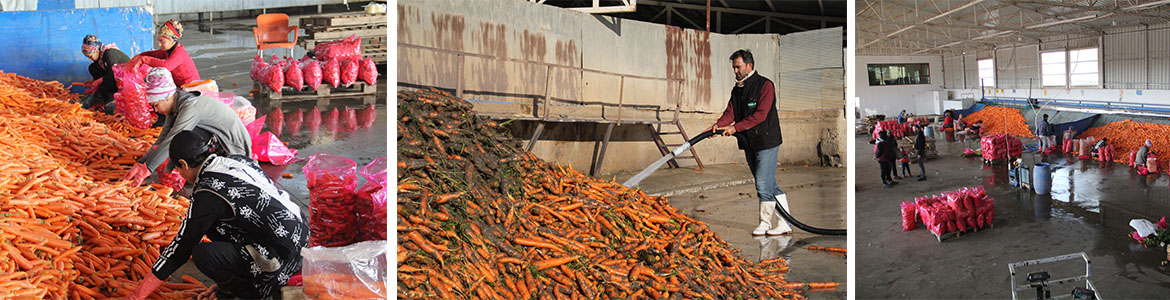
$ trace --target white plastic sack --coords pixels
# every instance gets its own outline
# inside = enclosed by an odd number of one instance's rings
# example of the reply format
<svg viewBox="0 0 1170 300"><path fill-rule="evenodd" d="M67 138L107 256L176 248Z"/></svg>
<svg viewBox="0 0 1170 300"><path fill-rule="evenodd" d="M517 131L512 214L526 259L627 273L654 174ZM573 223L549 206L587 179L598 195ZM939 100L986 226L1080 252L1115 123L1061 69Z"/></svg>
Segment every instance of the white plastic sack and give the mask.
<svg viewBox="0 0 1170 300"><path fill-rule="evenodd" d="M304 292L310 299L327 298L364 299L387 299L389 295L389 277L386 273L387 263L387 241L383 240L356 243L342 247L315 247L302 249L303 262L302 271L304 283Z"/></svg>
<svg viewBox="0 0 1170 300"><path fill-rule="evenodd" d="M1131 227L1135 229L1138 235L1142 237L1146 237L1156 232L1157 228L1155 224L1150 221L1143 219L1132 219L1129 223Z"/></svg>

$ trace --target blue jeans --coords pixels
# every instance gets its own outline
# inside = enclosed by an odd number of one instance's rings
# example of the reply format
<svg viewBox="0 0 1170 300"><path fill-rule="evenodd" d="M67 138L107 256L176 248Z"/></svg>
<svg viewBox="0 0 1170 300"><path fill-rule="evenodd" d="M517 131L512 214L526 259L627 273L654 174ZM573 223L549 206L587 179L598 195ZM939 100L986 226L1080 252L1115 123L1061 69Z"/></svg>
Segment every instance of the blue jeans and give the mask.
<svg viewBox="0 0 1170 300"><path fill-rule="evenodd" d="M778 185L775 175L777 167L778 154L780 146L753 152L745 150L746 159L754 178L757 194L760 202L776 201L775 196L785 194Z"/></svg>

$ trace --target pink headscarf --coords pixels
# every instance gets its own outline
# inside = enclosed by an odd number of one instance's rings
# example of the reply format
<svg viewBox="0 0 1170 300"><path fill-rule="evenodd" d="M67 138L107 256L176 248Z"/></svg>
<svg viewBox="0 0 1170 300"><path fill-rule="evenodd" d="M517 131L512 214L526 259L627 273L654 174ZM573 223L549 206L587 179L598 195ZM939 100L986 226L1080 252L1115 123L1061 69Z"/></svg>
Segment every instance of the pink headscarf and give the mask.
<svg viewBox="0 0 1170 300"><path fill-rule="evenodd" d="M165 100L177 89L170 72L166 68L160 67L156 67L151 69L145 78L146 86L146 96L148 103L153 103Z"/></svg>

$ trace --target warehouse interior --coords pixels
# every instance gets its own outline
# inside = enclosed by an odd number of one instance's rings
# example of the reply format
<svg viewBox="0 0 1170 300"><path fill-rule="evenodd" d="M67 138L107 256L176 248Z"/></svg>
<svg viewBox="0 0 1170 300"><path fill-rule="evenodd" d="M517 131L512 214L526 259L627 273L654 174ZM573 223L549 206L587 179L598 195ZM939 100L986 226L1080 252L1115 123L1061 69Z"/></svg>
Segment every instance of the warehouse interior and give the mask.
<svg viewBox="0 0 1170 300"><path fill-rule="evenodd" d="M71 201L98 201L101 189L133 191L110 192L106 195L123 194L127 211L112 213L107 205L81 206L88 214L76 210L59 212L61 216L38 214L42 221L66 218L71 229L55 232L53 237L68 241L71 251L27 250L31 243L6 238L5 257L21 257L35 265L11 269L6 258L3 298L78 299L108 298L147 299L204 299L232 297L231 292L200 270L195 258L182 257L185 263L150 290L152 267L179 232L191 203L194 181L174 183L175 173L163 175L161 169L138 185L123 176L160 133L162 125L141 127L130 122L130 96L116 100L118 108L112 115L79 107L78 98L95 92L87 89L93 69L82 39L90 34L100 38L103 53L116 49L131 57L157 48L160 26L175 28L171 33L200 77L198 92L229 105L242 123L255 125L256 135L251 136L253 156L274 188L263 192L289 198L285 208L300 213L306 223L321 222L319 187L311 184L304 168L325 153L354 163L346 178L367 188L384 186L384 175L358 174L364 166L369 171L385 170L388 129L387 104L386 5L384 1L86 1L6 1L0 5L0 29L8 41L1 48L15 57L0 64L8 86L17 78L44 85L43 90L20 90L5 97L22 97L25 92L38 101L52 101L45 108L4 118L9 120L36 119L55 114L72 114L73 121L106 126L105 131L75 132L71 126L57 126L67 135L115 137L131 132L146 133L127 143L124 149L77 143L89 157L39 162L45 168L60 168L59 175L77 171L76 163L92 165L80 173L98 177L83 188L99 188L69 199L57 198L51 205L71 205ZM360 45L351 49L349 61L369 59L379 76L353 82L350 86L324 84L314 87L295 88L291 79L280 82L275 89L263 87L256 75L256 55L263 53L265 62L304 60L303 65L318 65L313 46L346 38L355 33L362 37ZM379 247L383 250L330 261L309 259L293 277L273 277L284 280L266 296L287 299L310 299L342 294L338 288L322 291L318 274L338 272L340 265L365 265L367 287L347 286L346 290L386 296L390 291L378 281L388 282L386 230L370 223L370 239L329 245L330 256L347 249ZM142 226L109 223L97 231L76 231L102 222L91 217L139 219ZM40 194L73 189L29 184L23 191ZM108 167L95 167L92 162L122 155L128 159ZM6 220L16 220L14 212L24 209L7 202L2 207ZM116 85L119 95L129 95L132 79ZM320 237L306 237L299 241L321 247ZM356 279L361 271L348 267L350 275L339 280ZM312 111L325 113L314 120L301 120ZM5 158L5 163L36 163L30 160ZM295 236L282 228L272 228L279 235ZM259 39L257 32L283 32ZM342 193L351 199L360 192L351 189ZM181 207L179 211L161 211L162 206ZM63 95L50 98L48 92L61 90ZM267 189L266 179L251 178ZM347 229L359 225L357 220L348 220ZM112 245L115 253L96 244ZM46 184L63 180L55 175ZM20 227L6 222L6 229ZM12 177L10 168L1 176ZM358 213L350 204L350 215Z"/></svg>
<svg viewBox="0 0 1170 300"><path fill-rule="evenodd" d="M1103 298L1161 298L1167 293L1167 248L1156 241L1160 231L1137 239L1133 220L1156 222L1169 212L1167 176L1159 161L1137 169L1129 164L1146 139L1151 140L1150 157L1163 156L1168 113L1165 99L1170 92L1170 6L1167 1L1032 1L1006 0L944 1L866 0L857 2L856 104L856 175L858 239L857 292L865 298L981 298L1034 297L1043 270L1051 279L1074 277L1082 280L1050 287L1051 296L1069 296L1074 287L1089 288ZM880 119L896 121L902 112L912 115L907 123L929 124L924 130L938 156L925 158L926 180L909 177L885 189L874 154L875 125ZM941 234L925 230L918 197L940 195L966 187L982 187L994 202L992 218L987 224ZM958 128L943 115L951 111L951 118L968 118L966 124L984 120L983 137L941 129ZM1047 115L1057 148L1050 152L1039 151L1037 128ZM1002 141L1021 140L1021 154L1010 149L1001 158ZM1102 146L1120 154L1101 159L1093 146L1106 137ZM1030 261L1040 264L1010 272L1015 263ZM898 139L900 144L913 143L914 132L905 132L911 139ZM918 166L911 163L912 174L919 174ZM902 224L919 228L904 231Z"/></svg>
<svg viewBox="0 0 1170 300"><path fill-rule="evenodd" d="M477 117L500 123L521 147L541 160L565 166L614 185L626 181L714 123L725 108L735 80L728 57L739 48L752 50L757 72L774 81L783 138L776 175L780 188L789 194L794 217L823 229L845 227L845 152L844 67L845 1L711 1L709 23L706 1L491 1L489 5L468 5L466 1L398 1L398 89L401 97L417 97L401 93L434 88L470 102ZM783 279L792 282L833 282L842 288L812 288L804 295L812 299L845 298L845 256L807 248L812 247L845 248L845 236L822 236L797 230L791 235L753 238L748 231L758 223L758 202L749 168L734 138L710 138L688 150L642 181L638 189L651 196L662 196L685 216L702 222L737 252L736 256L755 263L781 257L791 265ZM419 110L418 106L400 104L399 112ZM425 285L410 285L409 291L425 291ZM413 137L399 138L400 150L402 145ZM400 155L400 160L426 159Z"/></svg>

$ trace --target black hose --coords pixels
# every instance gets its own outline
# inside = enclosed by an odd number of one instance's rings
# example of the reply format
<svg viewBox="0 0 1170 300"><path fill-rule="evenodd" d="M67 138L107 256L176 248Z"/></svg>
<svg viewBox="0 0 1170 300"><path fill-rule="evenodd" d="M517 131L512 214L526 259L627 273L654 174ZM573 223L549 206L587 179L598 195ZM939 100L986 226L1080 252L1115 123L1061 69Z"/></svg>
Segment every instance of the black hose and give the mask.
<svg viewBox="0 0 1170 300"><path fill-rule="evenodd" d="M810 226L803 223L798 220L790 214L777 202L776 207L777 211L780 212L781 216L791 224L800 229L810 233L822 235L847 235L847 229L827 229ZM711 131L705 131L689 140L688 142L692 147L700 141L717 134L722 134L723 130L713 130Z"/></svg>

